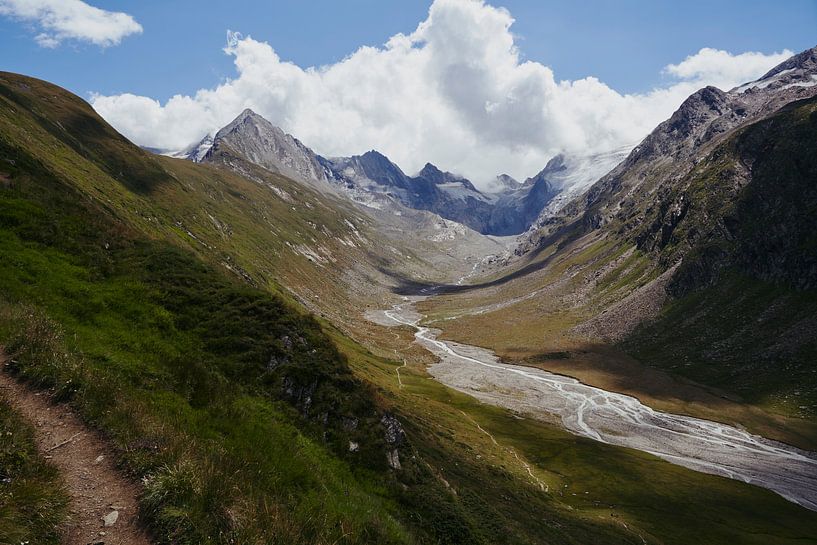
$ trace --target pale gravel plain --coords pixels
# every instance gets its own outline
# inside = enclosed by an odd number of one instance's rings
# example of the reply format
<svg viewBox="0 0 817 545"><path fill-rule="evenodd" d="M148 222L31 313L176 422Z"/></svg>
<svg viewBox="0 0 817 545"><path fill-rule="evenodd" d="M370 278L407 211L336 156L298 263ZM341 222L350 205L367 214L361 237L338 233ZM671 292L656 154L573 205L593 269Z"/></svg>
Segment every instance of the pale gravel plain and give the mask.
<svg viewBox="0 0 817 545"><path fill-rule="evenodd" d="M516 411L545 421L561 423L569 432L609 444L637 449L694 470L739 480L769 489L789 500L811 510L817 511L817 454L757 436L728 425L691 417L655 411L633 397L586 385L572 378L537 369L503 364L490 350L437 339L440 331L418 325L423 317L413 307L422 297L412 297L388 310L366 312L366 318L383 326L409 326L415 329L415 340L440 359L427 370L435 379L450 387L473 396L481 401Z"/></svg>

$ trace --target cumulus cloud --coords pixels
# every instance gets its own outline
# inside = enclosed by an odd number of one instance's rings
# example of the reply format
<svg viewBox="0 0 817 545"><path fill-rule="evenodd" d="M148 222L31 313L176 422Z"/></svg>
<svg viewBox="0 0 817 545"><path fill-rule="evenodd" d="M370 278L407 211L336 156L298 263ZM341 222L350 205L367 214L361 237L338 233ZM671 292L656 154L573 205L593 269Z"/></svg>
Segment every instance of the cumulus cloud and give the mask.
<svg viewBox="0 0 817 545"><path fill-rule="evenodd" d="M234 58L236 76L213 88L200 90L193 96L176 95L163 104L151 98L128 94L92 97L92 105L105 118L137 144L179 150L224 125L248 106L326 156L358 154L375 147L412 174L428 161L484 184L502 171L522 179L538 171L557 152L598 152L636 143L680 105L687 96L702 86L712 84L727 89L754 78L792 54L787 51L775 54L747 53L736 55L707 48L664 70L670 81L665 86L640 94L621 94L594 77L560 82L549 67L536 62L522 61L510 29L514 21L509 11L474 0L435 0L427 17L410 35L396 34L383 47L362 47L338 63L326 66L303 68L281 59L268 43L230 32L224 52Z"/></svg>
<svg viewBox="0 0 817 545"><path fill-rule="evenodd" d="M131 15L125 13L106 11L90 5L80 0L0 0L0 15L10 16L34 25L41 31L35 36L35 40L41 47L52 48L57 47L63 40L73 40L89 42L102 47L106 47L119 44L124 37L142 32L142 28Z"/></svg>
<svg viewBox="0 0 817 545"><path fill-rule="evenodd" d="M737 55L721 50L709 48L702 48L696 54L689 56L683 61L678 64L671 64L665 67L664 72L680 79L706 81L711 85L728 89L738 83L744 83L758 78L775 65L781 63L794 53L785 49L783 52L768 55L757 52L748 52Z"/></svg>

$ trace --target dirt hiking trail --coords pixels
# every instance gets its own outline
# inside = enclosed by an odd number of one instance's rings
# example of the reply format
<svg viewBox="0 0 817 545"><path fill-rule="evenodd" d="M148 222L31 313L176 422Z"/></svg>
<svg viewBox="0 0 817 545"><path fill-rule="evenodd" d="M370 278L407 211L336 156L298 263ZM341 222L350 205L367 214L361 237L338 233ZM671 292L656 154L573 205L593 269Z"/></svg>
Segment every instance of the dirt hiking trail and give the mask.
<svg viewBox="0 0 817 545"><path fill-rule="evenodd" d="M126 479L114 466L113 450L101 434L82 423L67 404L53 402L47 391L35 391L15 380L8 372L4 354L0 353L0 395L33 426L39 451L57 467L70 495L69 518L61 530L63 545L150 545L151 541L137 522L137 512L139 485Z"/></svg>

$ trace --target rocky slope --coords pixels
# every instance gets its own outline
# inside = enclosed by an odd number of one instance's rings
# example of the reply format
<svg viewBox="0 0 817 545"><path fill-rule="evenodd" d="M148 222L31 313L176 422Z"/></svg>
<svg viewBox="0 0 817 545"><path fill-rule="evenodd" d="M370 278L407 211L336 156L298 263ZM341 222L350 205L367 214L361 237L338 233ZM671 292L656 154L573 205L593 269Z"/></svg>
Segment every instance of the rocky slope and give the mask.
<svg viewBox="0 0 817 545"><path fill-rule="evenodd" d="M408 176L395 164L382 154L372 150L362 155L346 158L324 159L325 163L332 173L334 182L342 187L357 201L377 207L388 207L389 201L395 201L410 208L429 211L451 220L456 221L482 233L489 232L486 219L490 213L491 207L490 199L476 189L470 181L448 172L443 172L429 163L415 176Z"/></svg>
<svg viewBox="0 0 817 545"><path fill-rule="evenodd" d="M520 184L516 179L507 174L500 174L494 179L491 187L485 192L492 193L501 193L505 191L511 191L519 188Z"/></svg>
<svg viewBox="0 0 817 545"><path fill-rule="evenodd" d="M555 215L570 202L579 196L593 184L619 164L625 159L635 146L627 145L607 152L586 155L568 154L560 154L551 159L543 170L534 177L546 179L558 191L556 195L541 212L534 223L534 227Z"/></svg>
<svg viewBox="0 0 817 545"><path fill-rule="evenodd" d="M197 163L202 161L207 153L213 145L214 141L214 136L209 134L205 136L198 142L180 151L159 151L160 154L175 158L186 159Z"/></svg>
<svg viewBox="0 0 817 545"><path fill-rule="evenodd" d="M738 131L699 163L663 201L664 207L649 211L635 237L638 248L661 265L675 261L680 263L666 288L670 298L657 319L642 326L624 340L623 347L640 360L739 395L743 399L809 420L817 414L817 250L817 96L787 105L777 113Z"/></svg>
<svg viewBox="0 0 817 545"><path fill-rule="evenodd" d="M690 202L667 200L671 194L680 199L689 182L688 175L713 149L740 129L768 116L787 104L817 95L817 47L790 58L759 79L726 92L714 87L706 87L691 95L669 119L663 122L649 135L619 164L590 187L588 191L554 216L543 218L528 235L520 250L523 253L532 249L548 235L579 222L583 231L614 225L610 229L640 242L638 247L645 248L651 235L641 233L645 219L656 212L662 210L659 231L672 230L685 214Z"/></svg>
<svg viewBox="0 0 817 545"><path fill-rule="evenodd" d="M491 232L502 234L517 234L525 231L536 219L545 207L558 195L559 191L546 176L540 173L535 176L526 180L523 184L519 184L515 187L510 187L492 195L494 199L493 205L488 222Z"/></svg>
<svg viewBox="0 0 817 545"><path fill-rule="evenodd" d="M237 118L216 133L211 146L201 160L206 162L223 147L227 147L250 161L271 171L305 181L327 182L330 176L317 155L295 138L283 131L249 109L245 109Z"/></svg>

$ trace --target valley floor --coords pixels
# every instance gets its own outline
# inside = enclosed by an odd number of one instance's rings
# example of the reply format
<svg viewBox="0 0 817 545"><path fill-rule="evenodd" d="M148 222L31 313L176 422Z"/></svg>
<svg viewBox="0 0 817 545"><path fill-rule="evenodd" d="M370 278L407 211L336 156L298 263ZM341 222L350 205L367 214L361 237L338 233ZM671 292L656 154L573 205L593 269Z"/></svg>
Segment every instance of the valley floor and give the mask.
<svg viewBox="0 0 817 545"><path fill-rule="evenodd" d="M570 507L580 517L613 516L645 542L693 543L705 534L707 543L765 543L814 542L817 459L810 451L815 439L807 420L776 414L680 376L642 365L612 344L588 344L566 333L581 319L568 315L576 309L564 304L565 282L582 275L542 266L503 285L476 257L471 259L476 265L445 285L407 284L399 288L391 309L368 309L356 337L385 358L394 359L393 385L366 369L365 378L393 390L408 411L413 398L420 406L442 397L445 407L432 405L426 410L452 411L445 419L440 412L434 420L458 443L465 440L488 464L499 462L487 454L497 448L500 462L543 494ZM585 437L568 447L552 436L557 428ZM441 384L468 395L469 403L444 388L439 392L429 382ZM595 251L592 245L580 248L579 252ZM646 454L633 455L633 447Z"/></svg>
<svg viewBox="0 0 817 545"><path fill-rule="evenodd" d="M505 364L488 350L455 342L438 340L439 331L418 325L423 317L414 310L413 299L405 298L404 302L380 313L369 313L369 318L383 325L414 327L416 340L440 360L427 370L436 379L448 386L485 402L549 422L557 422L573 433L606 443L638 449L693 470L724 476L770 489L793 502L812 510L817 510L817 455L790 446L771 441L724 424L656 411L642 404L635 398L586 385L574 379L533 368Z"/></svg>
<svg viewBox="0 0 817 545"><path fill-rule="evenodd" d="M511 474L519 490L525 490L525 503L546 505L587 524L617 527L632 535L634 543L699 543L703 535L708 543L757 543L812 543L817 526L817 515L768 490L731 479L692 471L640 451L611 445L567 432L558 417L546 418L543 410L534 415L529 408L507 407L483 396L513 399L515 393L484 383L464 394L434 378L439 359L415 340L415 327L393 323L384 312L369 312L368 317L385 325L368 324L368 337L377 343L369 348L384 357L363 357L347 351L354 371L385 390L413 423L412 439L424 448L427 435L451 443L454 451L463 455L453 460L429 459L438 474L455 489L462 491L464 472L473 472L472 477L498 472ZM523 505L495 495L495 501L509 513L514 513ZM463 459L473 460L474 467L462 467ZM409 323L421 316L403 314ZM481 481L481 488L490 488L489 481ZM459 351L460 344L444 343ZM449 362L448 367L463 363Z"/></svg>

